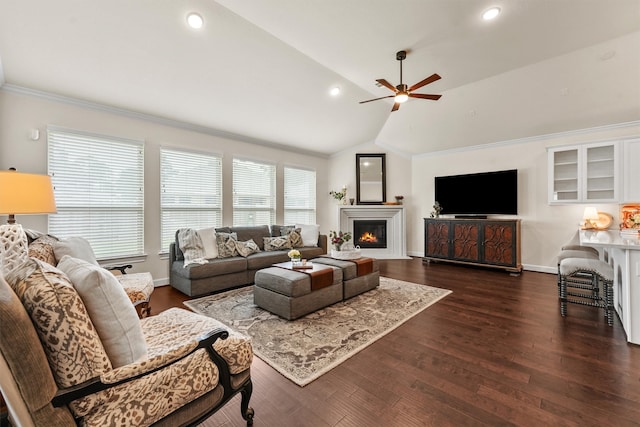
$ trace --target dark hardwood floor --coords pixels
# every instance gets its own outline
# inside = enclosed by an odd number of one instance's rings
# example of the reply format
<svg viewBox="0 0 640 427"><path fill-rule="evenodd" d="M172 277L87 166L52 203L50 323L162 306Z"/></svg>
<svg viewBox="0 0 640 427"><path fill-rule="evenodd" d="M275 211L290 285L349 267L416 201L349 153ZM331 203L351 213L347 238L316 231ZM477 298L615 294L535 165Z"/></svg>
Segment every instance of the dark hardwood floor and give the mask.
<svg viewBox="0 0 640 427"><path fill-rule="evenodd" d="M427 265L417 259L380 261L381 275L453 290L451 294L304 388L295 385L256 357L252 366L254 390L250 405L255 409L255 426L507 426L640 426L640 346L627 344L624 332L617 317L613 327L607 326L602 310L570 304L567 318L560 317L555 275L531 272L513 278L505 272L433 263ZM239 409L239 396L230 402L201 426L244 426ZM169 287L155 289L152 299L153 313L181 304L187 297Z"/></svg>

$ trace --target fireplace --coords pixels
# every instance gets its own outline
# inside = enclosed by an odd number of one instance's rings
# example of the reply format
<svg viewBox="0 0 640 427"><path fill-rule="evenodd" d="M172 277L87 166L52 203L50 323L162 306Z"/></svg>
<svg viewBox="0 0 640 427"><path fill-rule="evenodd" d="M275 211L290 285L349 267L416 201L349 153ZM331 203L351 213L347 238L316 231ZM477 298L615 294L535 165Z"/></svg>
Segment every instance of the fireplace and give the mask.
<svg viewBox="0 0 640 427"><path fill-rule="evenodd" d="M385 219L377 220L356 220L353 221L354 234L353 232L354 245L360 246L360 248L387 248L387 222Z"/></svg>
<svg viewBox="0 0 640 427"><path fill-rule="evenodd" d="M347 230L351 232L353 236L353 244L360 246L362 256L380 259L410 259L406 254L405 206L401 205L338 205L339 230ZM361 235L357 234L353 223L363 221L370 224L371 221L385 224L384 237L386 241L384 247L373 247L357 243ZM381 235L376 237L380 239Z"/></svg>

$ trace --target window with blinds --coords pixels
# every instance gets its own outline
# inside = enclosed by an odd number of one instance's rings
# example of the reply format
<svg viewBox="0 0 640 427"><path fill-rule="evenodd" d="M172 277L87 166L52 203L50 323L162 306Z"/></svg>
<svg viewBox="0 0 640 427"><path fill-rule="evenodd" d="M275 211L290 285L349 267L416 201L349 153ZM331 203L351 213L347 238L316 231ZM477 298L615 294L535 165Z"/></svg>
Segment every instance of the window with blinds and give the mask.
<svg viewBox="0 0 640 427"><path fill-rule="evenodd" d="M275 165L234 158L233 163L233 226L272 225L275 221L275 211L276 207L275 186L276 169Z"/></svg>
<svg viewBox="0 0 640 427"><path fill-rule="evenodd" d="M52 179L58 214L49 215L48 232L60 238L76 236L84 237L89 241L98 259L103 260L144 255L144 142L49 127L48 132L48 169Z"/></svg>
<svg viewBox="0 0 640 427"><path fill-rule="evenodd" d="M316 171L290 167L284 167L284 224L316 224Z"/></svg>
<svg viewBox="0 0 640 427"><path fill-rule="evenodd" d="M162 252L168 252L170 243L175 240L176 229L188 227L197 229L222 226L222 160L220 156L208 154L161 148L161 236Z"/></svg>

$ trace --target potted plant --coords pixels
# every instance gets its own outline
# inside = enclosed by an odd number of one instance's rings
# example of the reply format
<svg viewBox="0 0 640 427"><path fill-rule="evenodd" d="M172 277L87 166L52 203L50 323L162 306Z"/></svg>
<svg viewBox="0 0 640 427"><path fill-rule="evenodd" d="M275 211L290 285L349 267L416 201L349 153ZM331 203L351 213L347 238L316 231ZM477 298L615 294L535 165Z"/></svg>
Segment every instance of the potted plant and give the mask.
<svg viewBox="0 0 640 427"><path fill-rule="evenodd" d="M330 237L331 243L336 251L340 251L342 245L350 240L352 236L350 232L334 231L330 231Z"/></svg>

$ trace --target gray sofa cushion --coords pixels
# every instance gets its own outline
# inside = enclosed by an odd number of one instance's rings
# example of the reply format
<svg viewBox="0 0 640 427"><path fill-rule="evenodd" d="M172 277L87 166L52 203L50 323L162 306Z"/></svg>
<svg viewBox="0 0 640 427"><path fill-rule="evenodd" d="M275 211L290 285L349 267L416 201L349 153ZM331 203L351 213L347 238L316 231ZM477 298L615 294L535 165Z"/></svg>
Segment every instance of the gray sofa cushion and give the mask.
<svg viewBox="0 0 640 427"><path fill-rule="evenodd" d="M208 264L196 265L192 265L186 268L183 267L184 263L183 261L177 261L173 263L172 270L180 275L189 279L198 279L224 275L225 274L240 272L247 270L247 259L240 257L231 257L233 258L215 259L209 260Z"/></svg>
<svg viewBox="0 0 640 427"><path fill-rule="evenodd" d="M275 263L285 262L289 260L289 258L286 251L264 251L259 253L251 254L247 259L248 269L255 270L265 268L270 266Z"/></svg>

